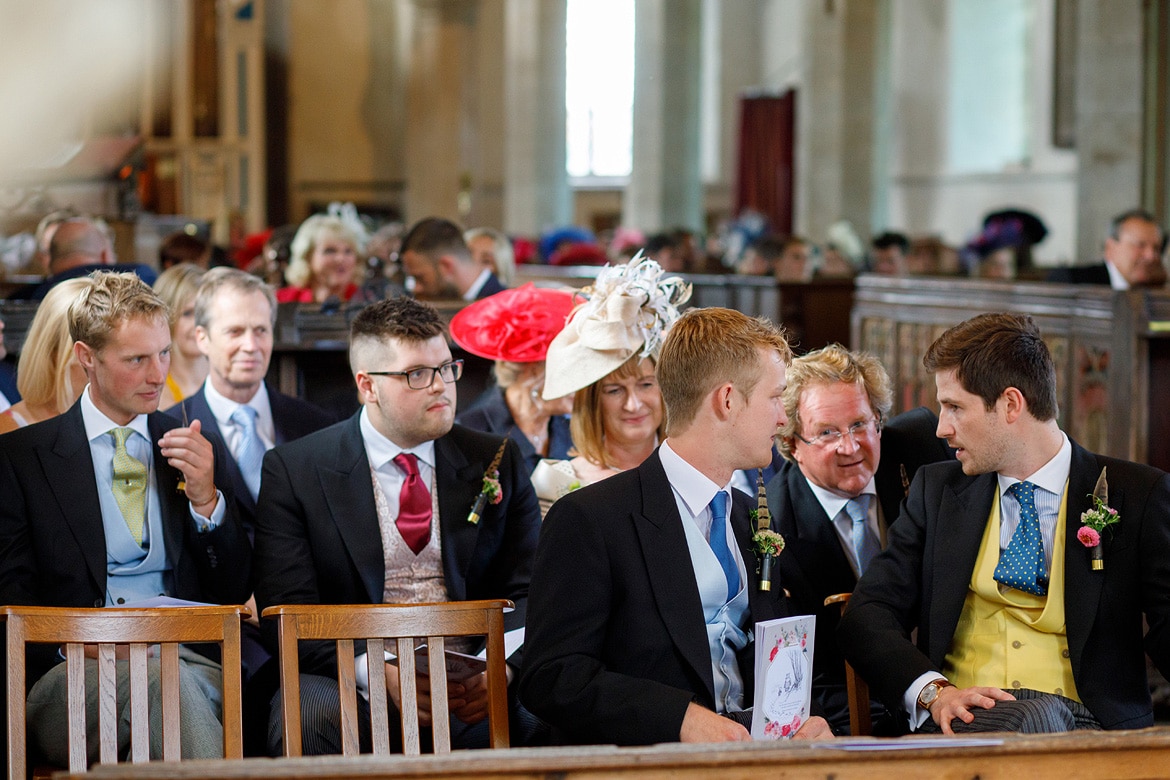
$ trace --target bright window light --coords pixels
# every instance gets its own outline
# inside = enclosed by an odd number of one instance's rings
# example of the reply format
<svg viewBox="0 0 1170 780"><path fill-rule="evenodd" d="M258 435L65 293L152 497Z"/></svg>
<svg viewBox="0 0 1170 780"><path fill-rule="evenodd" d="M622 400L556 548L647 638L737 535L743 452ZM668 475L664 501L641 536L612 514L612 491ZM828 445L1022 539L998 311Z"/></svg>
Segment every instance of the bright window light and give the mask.
<svg viewBox="0 0 1170 780"><path fill-rule="evenodd" d="M629 177L632 167L632 122L634 75L634 0L567 0L566 102L567 118L567 171L571 177Z"/></svg>

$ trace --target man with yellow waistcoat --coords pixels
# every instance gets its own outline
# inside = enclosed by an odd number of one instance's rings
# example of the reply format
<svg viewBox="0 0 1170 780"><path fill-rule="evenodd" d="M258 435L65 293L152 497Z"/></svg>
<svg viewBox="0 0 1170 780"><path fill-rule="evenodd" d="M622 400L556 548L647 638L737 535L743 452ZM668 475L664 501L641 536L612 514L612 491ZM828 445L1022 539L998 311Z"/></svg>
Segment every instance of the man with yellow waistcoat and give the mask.
<svg viewBox="0 0 1170 780"><path fill-rule="evenodd" d="M847 658L882 699L908 713L910 729L945 733L981 731L1053 732L1083 728L1127 729L1153 725L1144 653L1164 672L1170 671L1170 476L1152 467L1092 454L1069 440L1057 425L1056 374L1049 352L1030 316L986 313L949 329L930 346L923 363L935 377L941 411L937 434L956 450L957 461L924 466L915 477L897 522L891 526L888 549L875 558L859 582L837 634ZM1099 544L1089 548L1093 534L1083 533L1082 513L1094 508L1093 491L1102 472L1107 472L1108 504L1119 520L1099 533ZM1142 613L1149 626L1143 642Z"/></svg>

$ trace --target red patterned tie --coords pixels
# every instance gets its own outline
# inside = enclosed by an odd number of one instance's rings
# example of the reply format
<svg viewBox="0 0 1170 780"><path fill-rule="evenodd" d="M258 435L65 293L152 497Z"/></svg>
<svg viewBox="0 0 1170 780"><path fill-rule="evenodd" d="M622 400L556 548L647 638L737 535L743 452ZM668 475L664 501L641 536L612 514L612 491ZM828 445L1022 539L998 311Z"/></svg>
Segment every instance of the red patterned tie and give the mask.
<svg viewBox="0 0 1170 780"><path fill-rule="evenodd" d="M394 462L407 475L400 494L399 509L396 524L404 541L417 556L429 542L432 513L432 503L429 491L420 478L416 456L408 453L401 453L394 458Z"/></svg>

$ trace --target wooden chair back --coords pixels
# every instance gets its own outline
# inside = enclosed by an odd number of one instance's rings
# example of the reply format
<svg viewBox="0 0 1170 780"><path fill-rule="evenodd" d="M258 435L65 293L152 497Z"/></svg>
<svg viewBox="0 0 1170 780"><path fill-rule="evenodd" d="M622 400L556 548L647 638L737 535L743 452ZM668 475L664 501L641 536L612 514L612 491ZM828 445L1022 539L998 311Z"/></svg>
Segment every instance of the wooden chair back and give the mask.
<svg viewBox="0 0 1170 780"><path fill-rule="evenodd" d="M66 658L68 695L69 769L72 774L87 771L85 692L85 645L96 645L98 670L100 763L116 763L119 709L116 700L116 648L128 648L131 727L130 760L135 763L149 761L148 679L147 670L148 647L159 644L163 759L171 762L180 760L179 643L217 643L222 651L224 752L226 758L242 758L240 621L249 611L243 606L172 607L164 608L94 608L8 607L0 609L6 628L7 659L8 779L26 780L26 644L35 643L60 645Z"/></svg>
<svg viewBox="0 0 1170 780"><path fill-rule="evenodd" d="M872 734L872 716L870 706L870 698L868 685L846 660L845 663L845 673L848 703L850 715L850 728L851 736L867 736ZM837 603L843 613L848 604L852 593L841 593L828 596L824 601L825 607Z"/></svg>
<svg viewBox="0 0 1170 780"><path fill-rule="evenodd" d="M508 713L503 614L515 606L507 599L408 605L293 605L268 607L262 617L277 619L279 637L283 743L285 756L300 756L302 751L298 640L332 640L336 642L341 711L340 729L344 756L359 753L354 641L366 641L373 753L390 754L388 695L384 681L384 649L398 657L403 747L407 756L421 753L415 654L416 639L425 641L431 693L434 753L450 752L450 734L444 637L481 636L487 637L486 674L489 702L489 743L492 748L509 747Z"/></svg>

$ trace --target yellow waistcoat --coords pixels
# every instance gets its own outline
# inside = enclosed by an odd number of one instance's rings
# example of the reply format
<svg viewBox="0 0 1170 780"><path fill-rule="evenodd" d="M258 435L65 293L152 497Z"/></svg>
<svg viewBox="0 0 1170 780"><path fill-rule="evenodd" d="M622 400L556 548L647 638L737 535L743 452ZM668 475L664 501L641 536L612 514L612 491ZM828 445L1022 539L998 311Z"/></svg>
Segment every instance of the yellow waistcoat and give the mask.
<svg viewBox="0 0 1170 780"><path fill-rule="evenodd" d="M1070 665L1065 619L1064 588L1067 488L1066 484L1055 531L1047 598L1000 586L993 578L1000 554L1000 497L997 491L955 634L942 671L957 687L988 686L1006 689L1025 688L1061 695L1079 701Z"/></svg>

